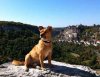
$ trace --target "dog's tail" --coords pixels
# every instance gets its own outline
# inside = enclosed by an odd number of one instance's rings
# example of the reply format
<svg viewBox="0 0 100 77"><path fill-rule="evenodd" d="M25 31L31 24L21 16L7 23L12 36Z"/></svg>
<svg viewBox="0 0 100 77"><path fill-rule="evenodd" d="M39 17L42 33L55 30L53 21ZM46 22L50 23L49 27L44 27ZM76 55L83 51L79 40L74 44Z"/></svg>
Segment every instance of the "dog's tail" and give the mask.
<svg viewBox="0 0 100 77"><path fill-rule="evenodd" d="M20 65L24 65L25 63L25 61L22 61L14 60L13 59L12 64L18 66Z"/></svg>

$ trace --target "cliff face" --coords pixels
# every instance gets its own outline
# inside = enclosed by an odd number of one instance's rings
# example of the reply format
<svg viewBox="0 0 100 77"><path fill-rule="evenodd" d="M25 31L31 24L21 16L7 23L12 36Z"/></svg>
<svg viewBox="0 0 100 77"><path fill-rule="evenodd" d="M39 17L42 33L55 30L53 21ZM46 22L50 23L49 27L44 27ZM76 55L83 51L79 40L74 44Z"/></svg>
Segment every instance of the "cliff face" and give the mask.
<svg viewBox="0 0 100 77"><path fill-rule="evenodd" d="M60 33L57 37L59 41L70 41L77 40L78 30L79 29L75 26L71 26L64 28L64 30L60 32Z"/></svg>
<svg viewBox="0 0 100 77"><path fill-rule="evenodd" d="M46 70L44 71L34 68L30 68L28 72L25 72L25 70L24 66L17 66L13 65L9 62L10 63L7 63L0 65L0 77L13 77L11 76L16 77L72 77L70 76L79 77L100 77L98 76L97 76L96 72L90 68L85 66L77 65L66 64L61 62L53 61L52 60L53 67L49 68L48 69L47 62L48 61L44 61L46 66Z"/></svg>

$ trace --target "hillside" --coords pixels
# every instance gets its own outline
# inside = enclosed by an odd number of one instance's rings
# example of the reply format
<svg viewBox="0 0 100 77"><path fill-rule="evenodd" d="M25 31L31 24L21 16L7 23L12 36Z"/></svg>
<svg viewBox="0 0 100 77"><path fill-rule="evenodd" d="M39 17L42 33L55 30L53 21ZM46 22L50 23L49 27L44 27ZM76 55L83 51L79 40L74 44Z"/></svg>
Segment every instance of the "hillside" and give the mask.
<svg viewBox="0 0 100 77"><path fill-rule="evenodd" d="M20 22L6 21L0 21L0 32L2 30L6 31L9 30L7 31L12 30L17 30L15 31L19 30L17 31L22 30L30 30L34 32L39 34L38 27L34 25L25 24Z"/></svg>
<svg viewBox="0 0 100 77"><path fill-rule="evenodd" d="M4 21L0 21L0 63L8 61L14 59L24 59L24 57L31 49L38 41L39 39L39 34L38 27L33 25L25 24L18 22L12 22Z"/></svg>
<svg viewBox="0 0 100 77"><path fill-rule="evenodd" d="M59 34L56 34L55 40L56 40L60 41L58 40L65 41L73 41L74 40L79 41L83 40L88 41L96 41L100 40L100 25L95 25L95 24L91 26L88 25L88 26L80 24L81 25L74 25L63 28L59 28ZM56 30L56 27L54 31L56 31L58 28Z"/></svg>
<svg viewBox="0 0 100 77"><path fill-rule="evenodd" d="M53 33L52 33L54 38L60 34L64 29L64 27L60 27L62 28L53 28Z"/></svg>
<svg viewBox="0 0 100 77"><path fill-rule="evenodd" d="M32 47L38 43L39 38L39 34L38 27L33 25L25 24L18 22L12 22L4 21L0 21L0 64L4 63L5 62L12 61L14 59L20 60L24 60L25 55L32 49ZM72 31L72 29L68 27L64 28L53 28L53 60L64 62L72 64L85 65L95 69L98 68L100 69L100 58L98 54L99 52L100 54L100 45L96 46L92 45L89 45L85 46L82 42L82 44L71 42L64 41L62 42L59 41L60 36L64 39L66 40L66 36L67 37L69 36L66 34L71 34L71 35L75 35L74 31ZM84 39L84 37L85 37L90 36L88 38L92 38L91 37L90 35L92 31L92 35L93 34L97 32L98 34L96 38L94 39L99 40L99 26L97 25L92 27L84 26L80 25L82 26L77 27L78 31L75 29L75 25L74 28L72 27L74 29L78 32L78 36L79 40ZM87 33L85 32L88 32L88 35L86 36ZM87 41L89 40L87 39L86 39ZM76 40L78 39L73 39ZM62 35L63 33L63 37ZM55 40L56 38L56 42ZM72 38L71 40L73 40ZM93 38L92 40L94 40ZM96 27L98 28L95 28Z"/></svg>
<svg viewBox="0 0 100 77"><path fill-rule="evenodd" d="M99 68L100 70L100 41L99 43L100 39L99 41L100 37L100 25L95 25L95 24L92 26L87 26L80 24L81 25L73 26L69 26L65 28L64 27L62 31L60 30L59 34L55 36L53 42L54 40L53 46L54 44L54 59L59 61L63 61L67 63L76 64L86 65L91 67L94 68Z"/></svg>

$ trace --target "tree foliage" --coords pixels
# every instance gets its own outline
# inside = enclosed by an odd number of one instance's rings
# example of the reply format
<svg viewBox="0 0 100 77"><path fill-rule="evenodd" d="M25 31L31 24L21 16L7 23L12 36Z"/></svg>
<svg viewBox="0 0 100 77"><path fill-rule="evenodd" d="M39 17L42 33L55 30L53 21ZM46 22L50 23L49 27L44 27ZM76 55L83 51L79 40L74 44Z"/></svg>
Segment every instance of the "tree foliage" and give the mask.
<svg viewBox="0 0 100 77"><path fill-rule="evenodd" d="M97 54L93 51L97 50L97 48L93 46L88 46L80 45L72 43L64 42L54 42L53 45L53 59L58 61L74 64L78 64L85 65L89 66L93 68L100 68L98 63L97 60ZM72 55L73 52L75 55Z"/></svg>
<svg viewBox="0 0 100 77"><path fill-rule="evenodd" d="M38 27L37 27L33 25L24 24L19 22L15 23L17 22L0 21L0 63L7 62L7 61L11 61L13 59L24 60L25 55L31 50L34 45L36 45L39 39L39 34ZM100 64L97 61L97 56L95 52L93 51L97 51L100 52L100 45L96 46L98 47L91 46L93 45L88 46L84 46L82 43L81 45L72 43L64 42L53 42L53 59L55 60L64 62L74 64L80 64L89 66L93 68L100 68ZM85 38L86 40L91 38L92 35L96 32L97 32L97 36L98 40L100 39L100 35L99 28L100 25L95 25L91 27L92 26L85 26L81 24L81 25L78 26L79 31L80 29L79 35L79 39L83 39Z"/></svg>
<svg viewBox="0 0 100 77"><path fill-rule="evenodd" d="M0 24L0 61L3 62L8 61L14 59L24 59L25 55L31 50L34 45L38 42L39 38L39 34L38 27L30 25L20 23L10 22L1 21Z"/></svg>

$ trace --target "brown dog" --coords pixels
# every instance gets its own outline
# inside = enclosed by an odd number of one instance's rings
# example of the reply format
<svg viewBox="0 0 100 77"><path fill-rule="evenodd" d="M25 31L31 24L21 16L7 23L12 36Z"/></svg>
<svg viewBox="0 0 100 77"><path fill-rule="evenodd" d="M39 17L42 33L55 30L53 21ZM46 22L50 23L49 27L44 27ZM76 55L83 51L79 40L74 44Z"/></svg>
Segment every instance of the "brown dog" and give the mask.
<svg viewBox="0 0 100 77"><path fill-rule="evenodd" d="M33 64L35 63L33 62L39 63L41 65L41 69L44 70L44 63L43 62L46 57L48 58L48 62L50 66L51 65L51 61L52 51L52 37L51 36L52 32L52 28L53 27L49 26L46 28L45 28L41 26L39 27L40 35L41 39L39 40L38 44L34 46L32 50L25 56L25 62L21 62L19 61L13 60L12 64L16 65L20 65L25 64L26 69L28 72L28 66L32 65Z"/></svg>

